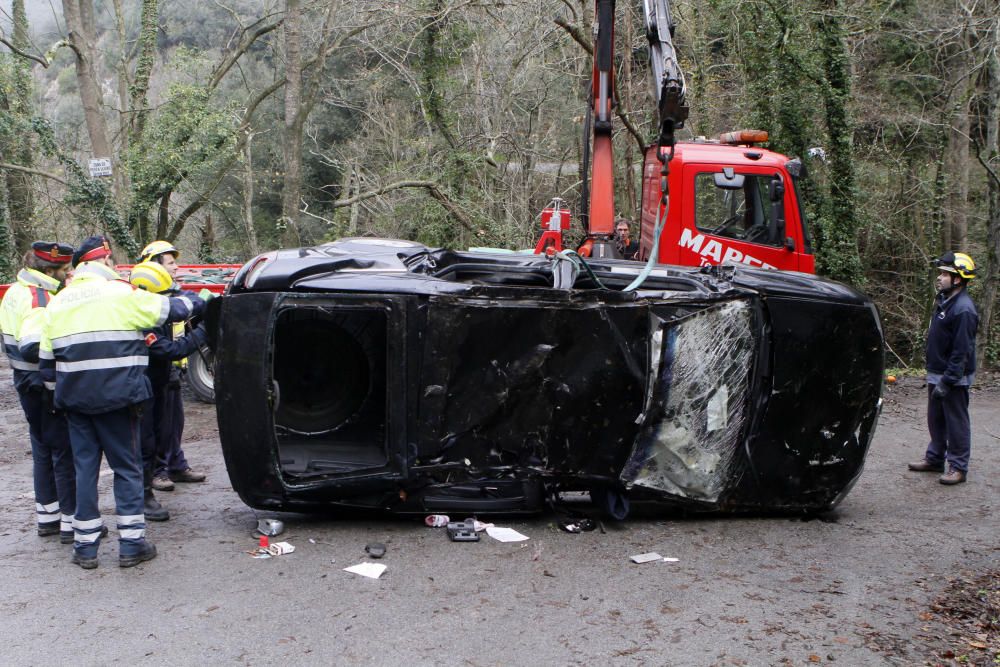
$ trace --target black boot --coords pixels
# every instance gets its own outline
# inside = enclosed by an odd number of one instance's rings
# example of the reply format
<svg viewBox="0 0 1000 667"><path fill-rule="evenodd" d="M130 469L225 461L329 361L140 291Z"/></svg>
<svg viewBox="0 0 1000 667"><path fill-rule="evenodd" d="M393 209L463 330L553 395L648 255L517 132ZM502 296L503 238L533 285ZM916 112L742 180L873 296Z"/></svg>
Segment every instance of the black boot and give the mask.
<svg viewBox="0 0 1000 667"><path fill-rule="evenodd" d="M123 568L132 567L141 563L152 559L156 557L157 553L156 549L153 543L143 540L140 551L135 554L127 556L119 555L119 566ZM86 568L86 565L80 565Z"/></svg>
<svg viewBox="0 0 1000 667"><path fill-rule="evenodd" d="M151 459L150 461L143 460L143 467L144 497L144 515L147 520L160 522L169 520L169 512L159 502L155 497L152 487L153 471Z"/></svg>
<svg viewBox="0 0 1000 667"><path fill-rule="evenodd" d="M168 510L162 506L156 498L150 486L147 486L144 490L144 513L146 520L153 521L166 521L170 518Z"/></svg>

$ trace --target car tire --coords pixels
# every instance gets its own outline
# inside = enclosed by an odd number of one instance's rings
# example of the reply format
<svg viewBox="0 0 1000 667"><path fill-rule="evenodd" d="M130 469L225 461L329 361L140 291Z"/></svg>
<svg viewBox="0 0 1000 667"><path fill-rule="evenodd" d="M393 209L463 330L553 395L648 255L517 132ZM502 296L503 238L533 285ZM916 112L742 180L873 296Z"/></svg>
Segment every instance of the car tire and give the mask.
<svg viewBox="0 0 1000 667"><path fill-rule="evenodd" d="M186 375L188 386L197 400L208 403L214 403L214 353L206 348L188 356L188 370Z"/></svg>

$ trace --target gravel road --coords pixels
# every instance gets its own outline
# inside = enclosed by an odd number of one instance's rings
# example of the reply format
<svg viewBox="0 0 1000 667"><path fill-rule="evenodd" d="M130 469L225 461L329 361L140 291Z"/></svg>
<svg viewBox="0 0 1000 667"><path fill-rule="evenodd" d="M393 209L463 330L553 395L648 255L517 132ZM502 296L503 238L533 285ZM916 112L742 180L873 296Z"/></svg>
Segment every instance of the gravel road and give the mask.
<svg viewBox="0 0 1000 667"><path fill-rule="evenodd" d="M70 547L35 536L28 433L7 371L0 379L0 563L5 664L31 665L133 663L444 665L839 665L994 664L996 634L957 636L934 610L955 576L982 577L1000 571L1000 389L989 386L973 393L973 461L968 483L947 489L932 475L906 472L905 461L921 456L924 443L924 390L912 378L886 390L884 410L866 469L854 490L837 510L820 520L662 516L640 518L581 535L559 532L552 515L498 522L531 537L524 543L450 543L443 532L411 519L348 520L282 514L294 553L268 560L251 559L255 514L232 492L221 455L212 406L189 402L185 450L191 462L208 473L208 481L159 494L173 518L148 530L161 556L134 569L118 569L116 539L103 542L100 568L86 572L69 563ZM364 546L373 540L386 544L386 573L376 581L342 571L366 560ZM114 536L110 473L101 477L102 510ZM652 550L679 561L630 564L628 556ZM967 654L959 644L973 642Z"/></svg>

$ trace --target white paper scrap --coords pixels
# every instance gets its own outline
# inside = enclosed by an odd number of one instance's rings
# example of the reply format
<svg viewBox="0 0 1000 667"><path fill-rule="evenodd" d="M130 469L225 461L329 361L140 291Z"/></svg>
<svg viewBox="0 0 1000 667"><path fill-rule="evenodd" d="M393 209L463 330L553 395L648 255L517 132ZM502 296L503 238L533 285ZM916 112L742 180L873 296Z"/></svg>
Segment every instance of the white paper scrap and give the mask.
<svg viewBox="0 0 1000 667"><path fill-rule="evenodd" d="M530 538L513 529L493 526L486 527L487 534L491 537L502 542L518 542L527 540Z"/></svg>
<svg viewBox="0 0 1000 667"><path fill-rule="evenodd" d="M670 557L664 557L663 560L665 562L679 562L680 558Z"/></svg>
<svg viewBox="0 0 1000 667"><path fill-rule="evenodd" d="M657 561L664 559L660 554L654 552L645 553L631 556L630 560L635 563L640 564L648 562Z"/></svg>
<svg viewBox="0 0 1000 667"><path fill-rule="evenodd" d="M383 564L367 562L344 568L345 571L361 575L367 577L377 579L384 573L387 568L387 566Z"/></svg>

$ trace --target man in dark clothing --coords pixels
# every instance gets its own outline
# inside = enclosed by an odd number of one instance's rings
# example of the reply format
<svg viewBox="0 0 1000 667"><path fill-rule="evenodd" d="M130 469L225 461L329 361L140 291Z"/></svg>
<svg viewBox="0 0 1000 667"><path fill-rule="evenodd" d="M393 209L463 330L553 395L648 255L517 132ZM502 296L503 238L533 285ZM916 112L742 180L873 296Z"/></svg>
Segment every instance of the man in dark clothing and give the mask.
<svg viewBox="0 0 1000 667"><path fill-rule="evenodd" d="M188 335L182 335L183 330L175 337L176 323L160 326L143 332L149 358L146 374L152 387L154 397L144 405L140 430L141 434L144 487L144 513L150 521L169 521L169 511L159 503L153 491L154 472L157 465L158 443L177 436L178 444L183 425L183 407L180 403L180 375L173 362L186 358L205 343L206 337L204 327L199 325ZM137 287L155 293L166 295L186 294L193 298L195 294L178 290L169 272L157 262L143 262L134 266L129 281ZM180 412L180 423L174 416ZM164 398L176 398L176 402Z"/></svg>
<svg viewBox="0 0 1000 667"><path fill-rule="evenodd" d="M638 259L639 244L637 240L633 240L630 235L630 225L627 219L619 217L616 221L615 230L616 246L624 259L633 260Z"/></svg>
<svg viewBox="0 0 1000 667"><path fill-rule="evenodd" d="M938 292L927 338L926 359L928 398L928 425L930 441L923 459L909 464L909 470L925 472L942 472L939 482L948 486L966 482L971 445L971 429L968 408L970 387L974 379L976 364L975 344L979 318L976 308L967 292L967 287L976 272L972 258L963 253L948 252L935 261L940 273L934 283ZM949 467L945 473L945 461Z"/></svg>

